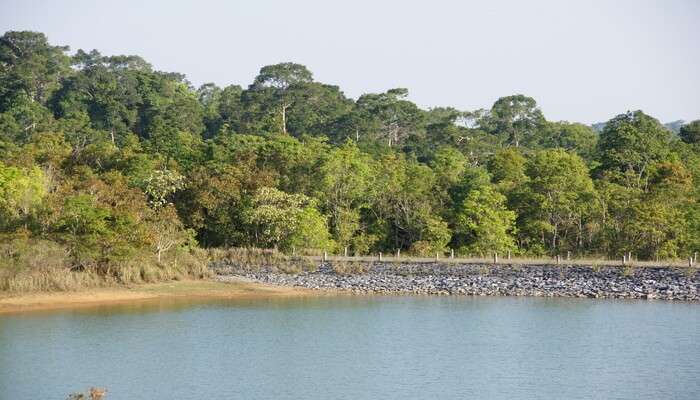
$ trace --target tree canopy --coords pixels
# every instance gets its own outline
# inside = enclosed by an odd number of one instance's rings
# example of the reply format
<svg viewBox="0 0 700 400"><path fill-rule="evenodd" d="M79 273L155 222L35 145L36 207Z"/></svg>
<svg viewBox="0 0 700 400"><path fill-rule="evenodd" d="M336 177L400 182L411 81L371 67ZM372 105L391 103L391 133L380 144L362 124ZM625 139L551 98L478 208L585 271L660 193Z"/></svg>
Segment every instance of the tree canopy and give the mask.
<svg viewBox="0 0 700 400"><path fill-rule="evenodd" d="M195 89L181 74L155 70L147 61L136 55L105 56L96 50L69 52L68 47L52 45L41 32L6 32L0 39L0 241L46 240L65 250L72 267L110 270L130 259L151 259L164 264L191 247L243 246L274 247L283 250L305 247L362 254L400 250L427 255L455 249L463 253L511 252L536 255L573 254L616 257L630 250L642 258L684 257L700 249L700 120L682 126L677 135L643 111L624 111L606 123L600 133L583 123L548 120L533 98L520 94L502 97L486 110L460 110L450 107L423 109L410 100L408 89L400 88L348 98L337 85L316 81L308 67L293 62L264 66L251 83L220 87L210 82Z"/></svg>

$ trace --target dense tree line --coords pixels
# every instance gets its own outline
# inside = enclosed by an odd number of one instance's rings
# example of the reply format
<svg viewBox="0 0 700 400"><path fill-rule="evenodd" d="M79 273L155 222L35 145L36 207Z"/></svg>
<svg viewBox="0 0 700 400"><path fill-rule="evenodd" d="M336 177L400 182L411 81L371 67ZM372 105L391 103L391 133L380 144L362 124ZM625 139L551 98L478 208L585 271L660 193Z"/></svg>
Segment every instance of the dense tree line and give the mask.
<svg viewBox="0 0 700 400"><path fill-rule="evenodd" d="M161 263L176 262L175 254L200 246L249 246L338 250L348 247L352 253L402 250L419 254L432 254L452 248L461 253L486 254L493 251L537 255L572 254L617 256L629 251L644 259L684 257L700 248L700 120L682 126L677 135L642 111L624 112L604 124L599 133L585 124L547 121L533 98L518 94L498 99L489 110L462 111L448 107L423 110L407 99L408 90L399 88L348 99L338 87L317 82L307 68L294 62L265 66L248 87L207 84L195 89L181 74L156 71L139 56L104 56L97 51L69 53L67 47L51 45L41 32L6 32L0 39L0 223L5 259L21 257L21 251L41 243L64 253L71 267L108 269L128 259L149 258Z"/></svg>

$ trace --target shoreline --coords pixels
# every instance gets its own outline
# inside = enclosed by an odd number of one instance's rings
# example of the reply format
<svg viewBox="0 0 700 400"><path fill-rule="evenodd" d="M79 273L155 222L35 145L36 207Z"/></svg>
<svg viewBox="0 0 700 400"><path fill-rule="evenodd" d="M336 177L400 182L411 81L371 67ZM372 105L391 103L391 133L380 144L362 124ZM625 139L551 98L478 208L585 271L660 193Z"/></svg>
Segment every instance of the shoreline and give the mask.
<svg viewBox="0 0 700 400"><path fill-rule="evenodd" d="M124 304L172 299L248 299L293 297L322 295L319 292L301 288L296 288L264 284L241 277L229 280L225 282L217 280L191 280L177 281L119 287L95 288L68 292L0 293L0 316L25 312L94 307L103 305Z"/></svg>
<svg viewBox="0 0 700 400"><path fill-rule="evenodd" d="M0 315L39 311L93 307L105 305L157 301L172 299L188 300L201 299L253 299L335 295L442 295L465 296L512 296L666 300L700 302L700 270L688 275L673 267L636 267L628 274L615 267L600 268L568 265L490 265L431 263L361 263L360 270L349 274L335 272L332 263L322 263L317 270L293 274L281 273L271 266L250 270L229 261L212 266L216 274L213 279L176 281L128 286L96 288L67 292L0 293Z"/></svg>
<svg viewBox="0 0 700 400"><path fill-rule="evenodd" d="M341 273L348 265L339 265L340 274L331 262L322 263L317 270L293 274L282 273L271 267L248 269L230 261L225 261L213 266L219 281L235 280L243 277L263 284L328 292L360 294L439 295L474 296L516 296L660 300L700 302L700 270L680 269L676 267L649 267L639 266L628 269L616 267L600 267L573 265L532 265L428 263L411 263L363 262L352 265L352 273Z"/></svg>

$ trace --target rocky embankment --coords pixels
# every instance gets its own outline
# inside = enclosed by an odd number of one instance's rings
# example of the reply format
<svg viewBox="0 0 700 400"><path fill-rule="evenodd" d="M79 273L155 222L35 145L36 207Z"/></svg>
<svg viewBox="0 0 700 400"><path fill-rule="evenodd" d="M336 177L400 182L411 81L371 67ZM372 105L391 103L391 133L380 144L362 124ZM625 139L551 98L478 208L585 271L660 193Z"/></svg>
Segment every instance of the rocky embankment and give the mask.
<svg viewBox="0 0 700 400"><path fill-rule="evenodd" d="M637 267L637 268L534 265L523 266L503 265L387 263L357 264L353 266L353 273L339 273L348 267L323 262L316 271L291 274L279 272L273 267L267 267L251 269L237 266L235 262L217 262L212 266L219 280L223 281L237 277L243 277L267 284L325 290L338 290L361 294L377 293L396 294L461 295L484 296L525 296L679 300L700 301L700 273L698 269Z"/></svg>

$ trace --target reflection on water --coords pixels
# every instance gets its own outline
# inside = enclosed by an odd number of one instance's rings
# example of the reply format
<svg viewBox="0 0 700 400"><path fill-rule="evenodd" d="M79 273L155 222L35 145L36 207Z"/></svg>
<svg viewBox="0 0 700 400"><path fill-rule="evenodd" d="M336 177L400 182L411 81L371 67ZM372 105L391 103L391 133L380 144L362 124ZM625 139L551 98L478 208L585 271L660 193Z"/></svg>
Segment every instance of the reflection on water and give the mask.
<svg viewBox="0 0 700 400"><path fill-rule="evenodd" d="M340 297L237 300L188 299L162 299L57 311L0 316L0 399L63 399L67 393L97 385L109 388L108 399L177 398L314 399L435 398L510 398L527 399L552 398L582 399L613 398L626 399L649 398L700 399L700 306L684 303L522 298L392 297Z"/></svg>

